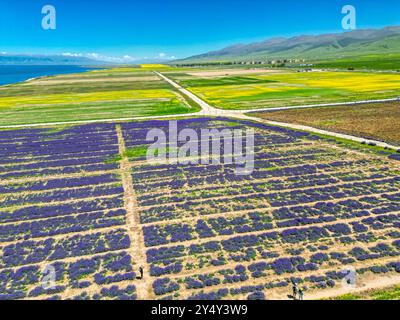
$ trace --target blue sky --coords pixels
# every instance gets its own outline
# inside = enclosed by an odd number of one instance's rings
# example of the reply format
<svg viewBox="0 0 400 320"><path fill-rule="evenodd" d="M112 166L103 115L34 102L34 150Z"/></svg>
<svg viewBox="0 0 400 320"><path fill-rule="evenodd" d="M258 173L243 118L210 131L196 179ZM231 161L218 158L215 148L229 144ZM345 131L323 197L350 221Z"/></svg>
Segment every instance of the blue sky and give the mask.
<svg viewBox="0 0 400 320"><path fill-rule="evenodd" d="M260 0L197 0L193 1L163 0L116 0L110 1L96 0L0 0L0 52L48 54L58 53L85 54L96 54L100 56L109 56L143 58L153 58L159 56L180 58L220 48L231 44L255 41L278 36L288 36L341 31L341 8L348 3L357 8L357 28L379 27L400 24L400 1L396 0L296 0L282 1ZM57 11L57 29L44 31L41 27L41 8L48 4L54 5Z"/></svg>

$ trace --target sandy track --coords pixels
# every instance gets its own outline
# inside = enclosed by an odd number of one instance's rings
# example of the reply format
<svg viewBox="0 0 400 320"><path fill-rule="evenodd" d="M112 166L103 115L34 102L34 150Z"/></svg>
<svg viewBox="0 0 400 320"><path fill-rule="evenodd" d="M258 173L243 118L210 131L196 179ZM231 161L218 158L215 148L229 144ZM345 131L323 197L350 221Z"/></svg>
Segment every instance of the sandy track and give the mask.
<svg viewBox="0 0 400 320"><path fill-rule="evenodd" d="M124 200L127 213L126 220L127 223L126 228L131 241L131 246L129 250L132 258L135 262L137 267L143 267L144 278L135 281L136 290L139 299L146 300L151 297L151 282L149 270L150 268L147 263L146 258L144 239L143 231L140 222L140 216L137 203L135 191L133 187L133 182L129 164L129 159L124 155L126 150L122 132L120 125L116 125L116 129L119 143L119 149L122 159L120 162L120 166L124 191Z"/></svg>
<svg viewBox="0 0 400 320"><path fill-rule="evenodd" d="M360 293L367 290L374 289L378 289L392 286L400 283L400 275L391 275L389 276L381 276L371 280L363 282L363 280L358 287L344 286L330 289L326 289L322 291L306 294L305 300L314 300L330 298L336 297L341 295L348 294Z"/></svg>
<svg viewBox="0 0 400 320"><path fill-rule="evenodd" d="M211 116L228 117L259 122L270 125L284 127L297 130L310 132L325 135L357 142L359 143L370 144L384 148L394 150L399 150L398 146L391 145L387 143L380 141L362 138L354 136L323 130L308 126L272 121L266 120L256 117L252 117L245 114L246 113L257 111L265 111L265 109L251 110L228 110L218 109L210 105L199 97L159 72L153 72L158 76L198 104L201 108L200 112L176 115L156 116L139 117L106 119L88 120L65 122L42 123L21 125L0 126L0 129L10 129L36 127L42 127L58 125L69 125L91 123L113 122L120 121L146 120L155 119L164 119L180 117L205 116ZM340 105L363 103L381 102L394 101L399 99L376 100L372 100L360 102L355 102L341 103ZM299 108L328 106L330 104L322 104L320 105L304 106L284 107L287 108ZM261 71L259 69L252 71ZM337 103L332 105L338 105Z"/></svg>
<svg viewBox="0 0 400 320"><path fill-rule="evenodd" d="M132 180L130 173L131 165L126 157L122 159L120 166L125 193L125 202L128 213L127 216L127 223L126 227L131 238L132 246L129 250L136 263L135 266L143 266L145 278L141 281L133 282L136 286L139 299L147 299L152 297L151 283L153 279L149 276L149 267L146 261L145 249L142 228L140 222L137 202ZM157 73L157 75L183 93L201 106L202 112L178 116L197 116L201 115L210 116L220 116L241 118L290 128L332 135L359 142L363 142L366 140L357 137L342 135L309 127L268 121L243 115L243 111L233 111L216 109L198 97L188 90L182 87L162 74ZM379 278L378 280L370 281L358 289L360 292L370 288L385 287L392 284L400 282L400 275L388 278ZM311 293L305 299L317 299L340 295L346 293L343 288L335 288L328 292L326 291ZM122 156L125 151L125 145L120 126L117 125L117 129L119 144L119 151ZM140 119L146 119L175 117L179 115L173 115L165 117L144 117ZM190 243L200 243L200 239L195 239ZM118 119L107 119L107 121L118 121ZM106 120L95 120L94 122L103 122ZM80 123L87 123L91 121L80 121ZM33 125L26 125L27 128ZM141 118L131 118L136 120ZM64 124L72 124L68 122Z"/></svg>

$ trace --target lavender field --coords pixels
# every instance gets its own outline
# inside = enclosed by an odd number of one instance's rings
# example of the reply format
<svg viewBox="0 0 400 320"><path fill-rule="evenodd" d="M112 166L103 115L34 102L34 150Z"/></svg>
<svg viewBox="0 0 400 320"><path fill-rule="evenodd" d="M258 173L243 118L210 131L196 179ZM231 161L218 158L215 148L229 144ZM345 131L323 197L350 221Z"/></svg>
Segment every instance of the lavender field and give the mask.
<svg viewBox="0 0 400 320"><path fill-rule="evenodd" d="M380 281L390 284L400 277L400 154L353 146L307 133L245 121L221 118L197 118L177 121L179 128L201 129L206 128L253 128L255 132L254 171L248 176L235 175L234 164L192 164L148 163L145 156L127 152L139 147L147 147L146 134L151 127L168 129L168 121L157 121L92 124L59 128L0 131L0 299L286 299L292 282L300 283L306 290L306 296L321 298L342 287L345 266L354 266L360 283ZM57 286L47 289L42 286L44 269L55 269ZM142 279L139 273L141 266L144 272Z"/></svg>

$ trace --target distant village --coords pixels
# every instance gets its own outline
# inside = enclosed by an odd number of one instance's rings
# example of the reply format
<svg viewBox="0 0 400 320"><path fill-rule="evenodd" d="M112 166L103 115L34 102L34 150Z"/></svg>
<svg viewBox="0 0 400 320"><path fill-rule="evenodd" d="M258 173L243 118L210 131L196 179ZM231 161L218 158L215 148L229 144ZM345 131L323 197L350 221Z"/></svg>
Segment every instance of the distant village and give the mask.
<svg viewBox="0 0 400 320"><path fill-rule="evenodd" d="M257 60L235 61L216 61L188 63L177 63L176 66L188 67L205 66L219 66L240 65L269 65L275 67L283 67L288 64L300 64L299 67L312 67L314 64L307 64L305 59L277 59L275 60Z"/></svg>

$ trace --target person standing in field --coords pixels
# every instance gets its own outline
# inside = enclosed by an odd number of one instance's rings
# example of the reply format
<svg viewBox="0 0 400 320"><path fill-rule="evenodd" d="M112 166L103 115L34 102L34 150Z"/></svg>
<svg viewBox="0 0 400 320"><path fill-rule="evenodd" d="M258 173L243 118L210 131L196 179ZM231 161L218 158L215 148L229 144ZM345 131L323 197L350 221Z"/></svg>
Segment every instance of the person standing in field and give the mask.
<svg viewBox="0 0 400 320"><path fill-rule="evenodd" d="M302 288L299 288L298 290L299 300L303 300L304 298L304 293Z"/></svg>
<svg viewBox="0 0 400 320"><path fill-rule="evenodd" d="M297 298L298 290L298 286L296 282L292 281L292 292L294 300L298 299Z"/></svg>

